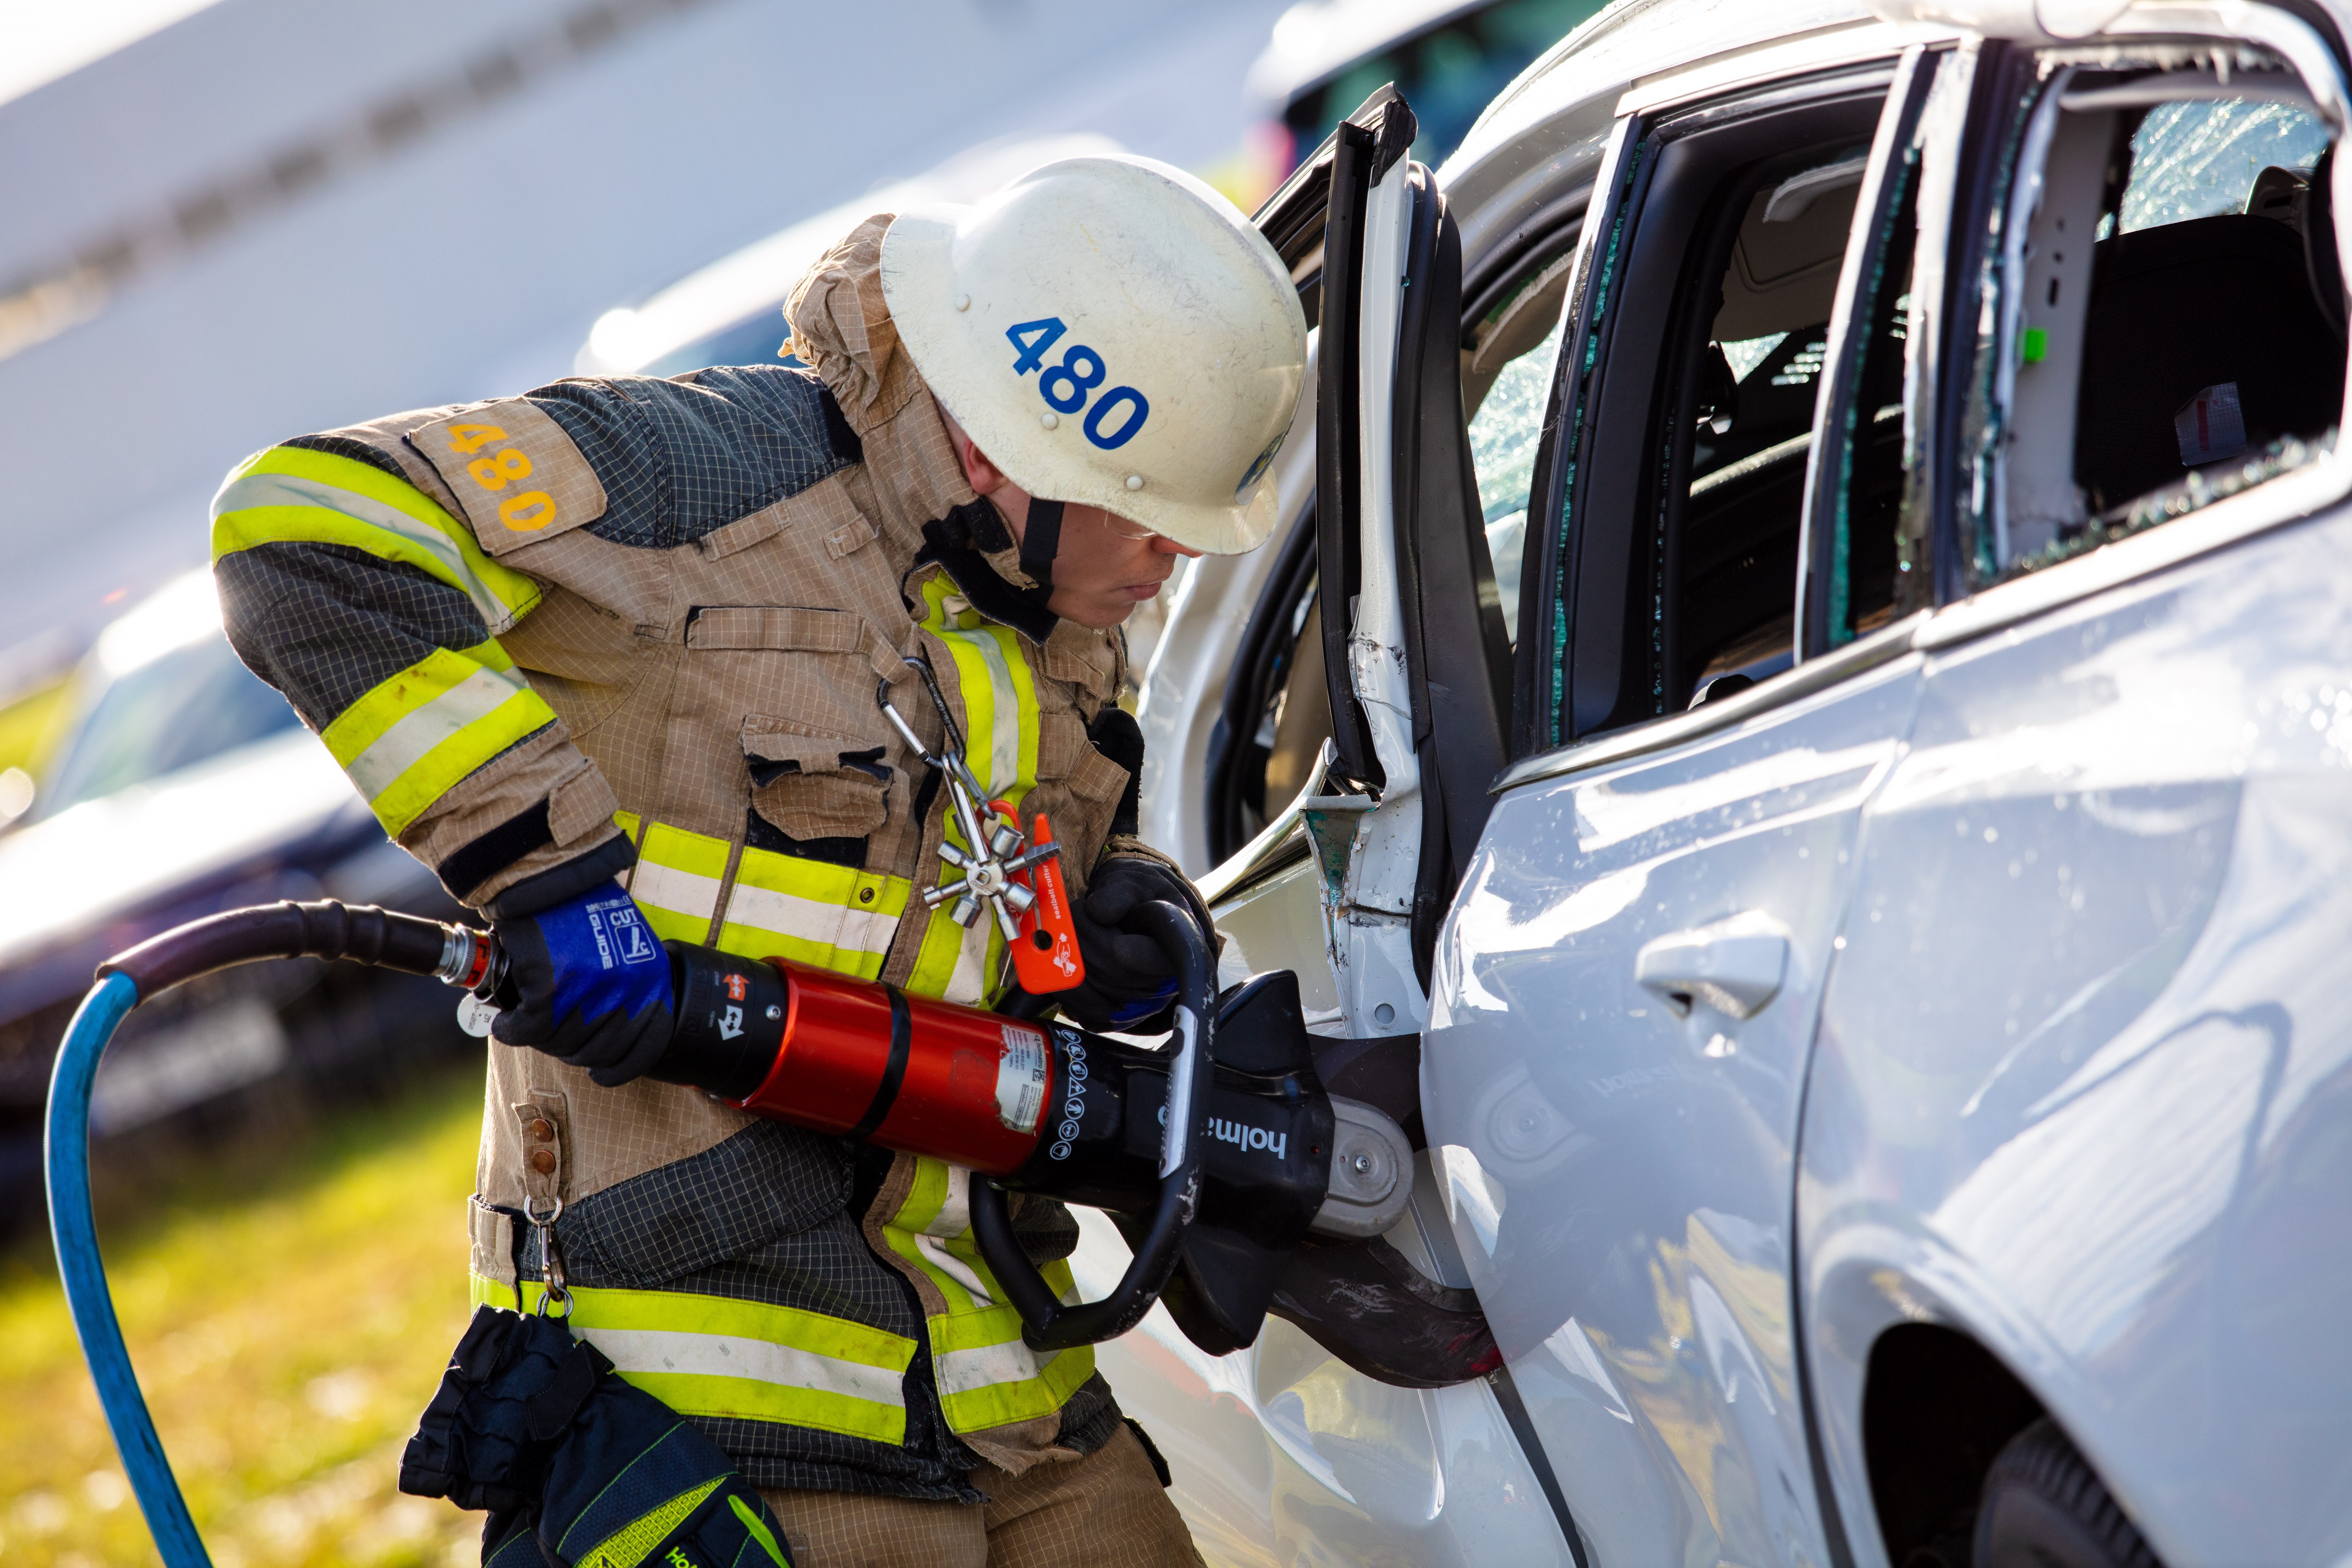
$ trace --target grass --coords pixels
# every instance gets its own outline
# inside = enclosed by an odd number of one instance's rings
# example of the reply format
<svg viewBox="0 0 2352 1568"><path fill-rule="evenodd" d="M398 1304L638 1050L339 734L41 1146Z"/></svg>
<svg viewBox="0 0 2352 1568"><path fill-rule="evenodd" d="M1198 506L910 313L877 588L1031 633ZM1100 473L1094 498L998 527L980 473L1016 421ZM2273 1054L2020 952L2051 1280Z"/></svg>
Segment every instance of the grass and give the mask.
<svg viewBox="0 0 2352 1568"><path fill-rule="evenodd" d="M152 1410L200 1529L219 1568L454 1565L477 1562L481 1516L396 1492L397 1458L467 1321L463 1204L470 1188L481 1105L478 1076L449 1074L390 1100L341 1111L270 1148L197 1163L125 1215L119 1190L101 1230L119 1313ZM90 1568L158 1561L94 1397L42 1235L17 1244L0 1265L0 1555L14 1568Z"/></svg>

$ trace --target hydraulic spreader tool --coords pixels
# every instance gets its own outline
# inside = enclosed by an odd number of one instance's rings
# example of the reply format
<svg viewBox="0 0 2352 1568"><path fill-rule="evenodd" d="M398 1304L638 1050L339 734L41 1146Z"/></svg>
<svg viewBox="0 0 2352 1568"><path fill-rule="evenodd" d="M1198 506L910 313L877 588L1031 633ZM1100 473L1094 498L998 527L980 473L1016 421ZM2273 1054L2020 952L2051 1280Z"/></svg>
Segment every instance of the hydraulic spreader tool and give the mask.
<svg viewBox="0 0 2352 1568"><path fill-rule="evenodd" d="M779 960L763 961L670 942L674 1032L650 1077L688 1086L763 1118L941 1160L971 1171L970 1210L977 1247L1039 1351L1098 1342L1131 1330L1159 1300L1202 1350L1220 1355L1253 1342L1269 1310L1293 1321L1359 1371L1405 1386L1437 1386L1486 1374L1500 1361L1474 1296L1428 1280L1381 1238L1410 1203L1413 1153L1400 1115L1326 1089L1316 1050L1392 1044L1310 1038L1293 973L1263 973L1218 994L1213 959L1193 916L1170 903L1134 910L1127 929L1158 941L1178 974L1173 1028L1160 1043L1093 1034L1045 1016L1052 1001L1016 990L999 1012L956 1005ZM464 990L478 1030L499 1004L507 962L491 934L459 925L331 901L265 905L219 914L166 932L105 963L68 1029L53 1074L46 1139L51 1217L68 1301L135 1493L171 1568L207 1563L143 1402L112 1310L89 1208L88 1121L91 1087L105 1044L130 1010L173 984L241 963L291 956L349 960L436 978ZM1043 1194L1107 1210L1133 1252L1115 1289L1096 1302L1060 1301L1015 1239L1007 1200L1015 1192Z"/></svg>

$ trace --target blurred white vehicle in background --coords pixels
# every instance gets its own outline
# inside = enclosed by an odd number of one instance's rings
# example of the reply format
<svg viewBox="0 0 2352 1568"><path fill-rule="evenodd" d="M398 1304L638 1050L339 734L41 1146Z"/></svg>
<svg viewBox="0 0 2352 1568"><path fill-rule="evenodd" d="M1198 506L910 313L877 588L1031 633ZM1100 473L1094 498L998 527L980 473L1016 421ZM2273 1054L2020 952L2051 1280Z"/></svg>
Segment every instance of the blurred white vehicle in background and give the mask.
<svg viewBox="0 0 2352 1568"><path fill-rule="evenodd" d="M711 365L775 363L786 332L780 312L791 291L814 262L866 216L931 202L968 203L978 199L1035 166L1063 158L1118 153L1119 144L1107 137L1085 134L1008 140L977 146L918 177L881 184L866 194L800 222L705 266L634 306L616 308L600 317L576 359L580 375L637 374L665 377Z"/></svg>
<svg viewBox="0 0 2352 1568"><path fill-rule="evenodd" d="M222 910L284 899L339 898L446 917L454 908L425 868L389 841L327 752L278 693L243 667L226 640L209 571L183 575L110 625L72 678L64 738L35 783L32 801L0 837L0 1226L25 1216L37 1203L38 1120L54 1050L100 960L172 926ZM291 1067L309 1076L394 1069L393 1049L408 1058L459 1041L436 989L376 972L291 962L247 966L180 988L139 1011L100 1069L94 1120L102 1135L188 1110Z"/></svg>

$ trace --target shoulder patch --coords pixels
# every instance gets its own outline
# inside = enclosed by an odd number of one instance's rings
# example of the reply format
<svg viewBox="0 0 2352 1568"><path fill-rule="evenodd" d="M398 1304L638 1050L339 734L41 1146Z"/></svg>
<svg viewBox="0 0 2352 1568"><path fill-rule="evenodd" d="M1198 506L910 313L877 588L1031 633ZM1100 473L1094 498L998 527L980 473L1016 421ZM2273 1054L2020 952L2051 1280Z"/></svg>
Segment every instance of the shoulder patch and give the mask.
<svg viewBox="0 0 2352 1568"><path fill-rule="evenodd" d="M564 428L529 398L515 397L478 404L410 431L408 442L434 466L457 499L484 549L495 557L595 521L606 513L607 495L595 469Z"/></svg>

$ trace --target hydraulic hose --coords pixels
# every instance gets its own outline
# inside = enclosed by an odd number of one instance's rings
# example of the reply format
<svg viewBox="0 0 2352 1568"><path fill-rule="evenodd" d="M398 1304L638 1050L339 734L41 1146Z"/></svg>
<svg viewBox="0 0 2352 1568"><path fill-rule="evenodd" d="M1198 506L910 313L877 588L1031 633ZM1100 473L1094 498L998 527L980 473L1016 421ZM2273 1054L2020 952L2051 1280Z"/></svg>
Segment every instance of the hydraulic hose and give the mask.
<svg viewBox="0 0 2352 1568"><path fill-rule="evenodd" d="M183 981L243 963L274 957L345 958L463 984L480 984L492 965L494 947L467 929L376 909L325 902L277 904L231 911L173 930L106 962L69 1025L53 1068L45 1130L45 1163L52 1233L69 1311L126 1473L167 1568L211 1568L209 1560L162 1446L133 1370L108 1287L96 1231L89 1183L89 1116L97 1068L115 1028L135 1006Z"/></svg>

